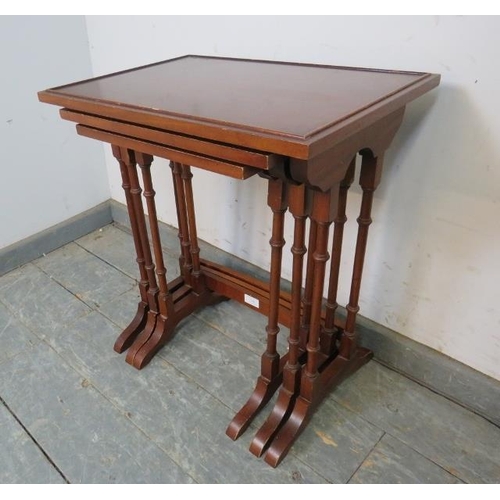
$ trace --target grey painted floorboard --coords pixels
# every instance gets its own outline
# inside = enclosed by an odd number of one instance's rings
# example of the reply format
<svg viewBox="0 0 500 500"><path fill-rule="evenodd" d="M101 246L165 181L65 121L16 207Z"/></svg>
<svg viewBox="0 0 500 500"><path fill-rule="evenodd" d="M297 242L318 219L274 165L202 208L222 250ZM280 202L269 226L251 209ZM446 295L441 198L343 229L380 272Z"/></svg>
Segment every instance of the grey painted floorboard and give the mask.
<svg viewBox="0 0 500 500"><path fill-rule="evenodd" d="M208 391L233 410L233 414L238 411L252 393L256 379L260 371L260 356L246 348L195 318L190 318L180 326L178 333L174 339L160 351L159 355ZM346 482L351 476L382 435L381 431L355 414L344 408L329 397L315 414L307 429L295 444L293 450L294 455L312 467L331 482ZM267 417L273 406L269 404L262 411L260 422ZM251 439L255 433L255 429L249 429L247 439Z"/></svg>
<svg viewBox="0 0 500 500"><path fill-rule="evenodd" d="M140 300L140 295L136 286L133 289L128 291L123 294L116 297L99 308L99 311L122 329L125 329L134 317L137 309L137 305Z"/></svg>
<svg viewBox="0 0 500 500"><path fill-rule="evenodd" d="M92 308L99 307L115 297L136 286L136 281L110 266L95 256L74 243L71 243L33 262L38 267L68 290L74 294Z"/></svg>
<svg viewBox="0 0 500 500"><path fill-rule="evenodd" d="M64 479L43 454L30 437L10 413L4 405L0 402L0 484L12 484L16 483L27 484L61 484L65 483Z"/></svg>
<svg viewBox="0 0 500 500"><path fill-rule="evenodd" d="M179 325L177 334L158 354L230 408L236 411L245 403L251 393L260 370L260 359L255 353L243 347L233 340L225 336L193 316Z"/></svg>
<svg viewBox="0 0 500 500"><path fill-rule="evenodd" d="M496 483L500 481L500 429L481 417L415 383L399 374L388 369L375 362L371 362L334 390L333 396L336 400L376 425L465 482L478 483Z"/></svg>
<svg viewBox="0 0 500 500"><path fill-rule="evenodd" d="M96 231L77 240L76 243L129 276L135 279L139 279L139 274L134 244L131 235L113 225L108 225L98 231ZM168 253L163 252L164 259L167 270L167 276L169 280L173 279L179 275L179 270L178 259Z"/></svg>
<svg viewBox="0 0 500 500"><path fill-rule="evenodd" d="M0 363L12 357L26 349L31 347L38 343L40 340L15 318L13 314L9 312L7 308L0 303Z"/></svg>
<svg viewBox="0 0 500 500"><path fill-rule="evenodd" d="M158 447L153 443L123 414L112 405L85 379L72 369L44 342L0 365L0 393L8 405L71 483L189 483L192 479L184 472Z"/></svg>
<svg viewBox="0 0 500 500"><path fill-rule="evenodd" d="M133 243L129 234L109 225L36 262L45 272L31 263L0 278L0 395L64 475L72 482L125 482L286 483L355 482L500 482L500 429L482 418L373 361L335 389L317 411L283 463L274 470L247 451L256 430L273 406L271 401L247 432L235 443L225 436L225 427L253 389L265 343L266 318L231 300L199 311L179 325L175 337L144 370L137 371L112 349L115 338L133 317L138 299ZM0 407L0 462L0 481L8 473L6 481L47 482L63 480L52 474L51 464L10 414L2 416ZM178 271L177 259L165 253L173 277ZM280 350L285 351L287 330L279 334ZM15 452L18 457L3 468L2 460Z"/></svg>
<svg viewBox="0 0 500 500"><path fill-rule="evenodd" d="M71 322L91 311L89 307L50 278L42 271L32 264L28 264L0 277L0 300L34 333L40 337Z"/></svg>
<svg viewBox="0 0 500 500"><path fill-rule="evenodd" d="M460 480L390 435L386 433L351 479L349 483L364 484L422 484L463 483Z"/></svg>
<svg viewBox="0 0 500 500"><path fill-rule="evenodd" d="M233 443L225 434L225 428L234 413L205 390L158 356L144 370L138 371L125 363L123 357L113 352L109 347L120 330L99 313L92 313L71 325L70 334L61 335L48 339L61 356L94 386L144 432L145 438L154 441L185 471L198 482L209 483L325 482L326 481L305 464L292 457L276 471L248 453L249 442L241 439Z"/></svg>
<svg viewBox="0 0 500 500"><path fill-rule="evenodd" d="M225 335L235 340L242 345L260 355L264 352L266 345L266 331L267 319L266 317L235 301L225 301L214 306L208 307L195 312L195 315L214 328L220 331ZM277 340L277 348L281 355L287 352L287 339L289 335L289 329L280 325L280 330Z"/></svg>

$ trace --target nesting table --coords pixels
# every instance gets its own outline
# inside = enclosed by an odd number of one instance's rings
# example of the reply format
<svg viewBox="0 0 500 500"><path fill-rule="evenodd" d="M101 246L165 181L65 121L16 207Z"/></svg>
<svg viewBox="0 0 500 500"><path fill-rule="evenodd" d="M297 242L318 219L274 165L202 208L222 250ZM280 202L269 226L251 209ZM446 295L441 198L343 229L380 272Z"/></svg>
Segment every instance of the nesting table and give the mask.
<svg viewBox="0 0 500 500"><path fill-rule="evenodd" d="M251 443L250 451L274 467L280 463L328 391L368 361L373 353L357 344L355 324L374 192L381 180L383 157L402 121L406 104L440 84L437 74L198 56L185 56L39 92L39 100L62 107L61 117L76 123L77 133L110 144L121 172L140 276L140 300L134 317L113 345L117 353L127 351L126 361L141 370L173 335L178 322L196 310L230 297L268 316L267 339L253 393L225 430L231 439L237 439L279 388L277 401ZM270 236L270 278L267 282L201 258L197 236L191 166L242 180L258 174L267 184L267 202L272 213L272 232ZM179 229L181 276L167 283L151 171L154 156L170 159ZM337 294L348 189L355 178L355 158L361 154L359 181L362 192L350 293L345 319L338 314ZM290 212L294 226L291 294L280 289L285 213ZM281 323L290 329L287 353L277 353L277 340ZM334 236L329 244L332 223Z"/></svg>

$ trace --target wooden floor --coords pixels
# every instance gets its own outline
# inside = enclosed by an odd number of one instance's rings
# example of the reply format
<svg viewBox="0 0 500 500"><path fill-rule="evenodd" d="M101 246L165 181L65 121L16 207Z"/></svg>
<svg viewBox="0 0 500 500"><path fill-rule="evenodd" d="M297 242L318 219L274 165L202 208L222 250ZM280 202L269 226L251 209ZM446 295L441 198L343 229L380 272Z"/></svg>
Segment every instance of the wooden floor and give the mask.
<svg viewBox="0 0 500 500"><path fill-rule="evenodd" d="M203 310L181 324L173 341L141 372L132 368L112 348L114 340L133 315L137 298L135 280L137 274L131 236L115 226L108 226L0 278L0 483L9 483L397 483L500 483L500 429L486 420L373 361L341 385L327 398L284 462L274 470L248 452L249 442L268 411L235 443L225 436L226 426L252 390L265 340L265 317L231 301ZM175 251L165 253L170 278L178 273ZM281 347L287 335L281 334Z"/></svg>

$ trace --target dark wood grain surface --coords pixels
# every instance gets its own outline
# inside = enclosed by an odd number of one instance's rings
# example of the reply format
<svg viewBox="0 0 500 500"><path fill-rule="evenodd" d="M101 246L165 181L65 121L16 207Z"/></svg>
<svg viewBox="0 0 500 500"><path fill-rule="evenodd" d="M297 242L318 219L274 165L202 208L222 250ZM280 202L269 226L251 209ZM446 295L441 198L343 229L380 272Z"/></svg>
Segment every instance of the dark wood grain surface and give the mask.
<svg viewBox="0 0 500 500"><path fill-rule="evenodd" d="M207 138L284 154L283 143L309 146L357 117L365 119L370 114L376 120L438 85L440 76L427 73L391 71L197 56L187 56L39 92L39 99L71 109ZM293 157L310 157L308 146L285 151ZM262 143L261 138L274 138L274 141Z"/></svg>

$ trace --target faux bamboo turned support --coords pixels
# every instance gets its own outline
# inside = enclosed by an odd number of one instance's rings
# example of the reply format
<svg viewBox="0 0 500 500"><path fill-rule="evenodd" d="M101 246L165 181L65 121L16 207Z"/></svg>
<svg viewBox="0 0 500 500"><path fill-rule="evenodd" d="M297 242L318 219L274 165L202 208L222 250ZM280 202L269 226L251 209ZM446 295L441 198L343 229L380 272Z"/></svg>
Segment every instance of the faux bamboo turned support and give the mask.
<svg viewBox="0 0 500 500"><path fill-rule="evenodd" d="M158 296L159 314L156 318L155 328L149 337L144 339L144 343L135 342L129 351L127 357L127 361L134 366L138 368L142 367L145 361L146 357L150 351L143 348L158 330L164 331L166 320L174 313L174 304L168 287L166 274L167 272L164 262L159 230L155 200L154 202L155 193L152 180L151 171L151 165L153 161L153 157L144 153L136 152L135 157L137 163L141 168L144 190L143 194L147 205L151 238L153 246L154 259L156 263L156 271L159 292Z"/></svg>
<svg viewBox="0 0 500 500"><path fill-rule="evenodd" d="M333 355L337 348L337 340L342 332L335 325L335 317L338 306L337 299L342 247L344 227L347 220L346 213L347 195L354 178L355 170L355 158L354 156L343 180L340 184L337 215L334 221L334 230L332 246L330 272L327 300L325 308L326 312L325 317L324 326L321 333L321 351L328 355Z"/></svg>
<svg viewBox="0 0 500 500"><path fill-rule="evenodd" d="M176 325L184 318L200 307L221 301L223 297L213 293L205 286L200 265L191 181L192 176L189 166L185 165L180 166L182 176L178 175L179 169L174 167L174 181L180 177L182 189L177 191L176 198L178 208L182 258L184 265L184 275L167 284L166 274L154 198L155 194L150 170L153 157L142 153L135 153L135 157L139 164L143 173L144 193L147 203L152 240L159 286L158 300L159 310L153 331L146 336L146 331L141 334L131 346L127 355L127 361L138 369L142 369L174 334Z"/></svg>
<svg viewBox="0 0 500 500"><path fill-rule="evenodd" d="M130 192L132 197L131 203L137 222L138 233L144 259L144 266L149 284L147 292L148 306L148 310L146 324L144 328L134 341L127 354L126 359L128 363L133 364L133 359L135 355L135 350L134 346L143 344L150 336L154 330L159 312L158 296L159 292L155 274L155 266L153 262L149 241L141 195L142 191L139 181L136 164L135 151L128 150L126 164L131 186Z"/></svg>
<svg viewBox="0 0 500 500"><path fill-rule="evenodd" d="M141 299L137 307L137 311L133 319L116 340L114 346L116 352L121 353L128 349L137 336L145 327L149 307L147 294L149 283L145 266L144 254L140 238L138 224L131 193L131 188L128 169L127 165L135 161L133 154L130 150L113 145L112 150L114 156L119 163L122 181L122 185L125 195L129 218L135 247L136 257L136 261L138 265L140 274L139 289Z"/></svg>
<svg viewBox="0 0 500 500"><path fill-rule="evenodd" d="M337 385L348 376L365 364L372 356L372 352L367 349L357 346L355 336L355 325L356 315L359 309L358 302L369 226L371 222L371 210L374 191L381 180L382 166L382 157L374 158L368 153L363 156L360 179L360 184L363 191L360 213L358 220L358 232L352 278L350 298L347 310L346 326L341 336L340 347L340 352L318 370L317 356L319 351L314 334L316 325L315 308L317 296L313 296L313 305L310 334L308 345L308 359L302 375L299 395L296 399L294 407L287 421L278 432L269 447L264 460L274 468L283 460L290 448L307 424L316 408L333 386ZM318 230L317 247L316 252L318 256L315 260L315 280L320 278L320 273L317 269L318 263L324 262L323 249L324 242ZM339 247L336 251L341 252Z"/></svg>
<svg viewBox="0 0 500 500"><path fill-rule="evenodd" d="M301 387L301 391L306 394L312 393L312 389L314 382L318 376L320 344L321 314L326 263L329 259L328 246L329 228L333 219L333 215L337 209L338 193L338 188L333 188L332 190L325 192L316 191L313 198L312 217L317 226L317 230L315 248L313 255L314 267L314 285L312 298L310 327L306 349L307 353L307 358L305 369L302 373Z"/></svg>
<svg viewBox="0 0 500 500"><path fill-rule="evenodd" d="M356 317L359 310L359 301L360 289L368 236L369 227L372 222L371 214L374 190L379 186L381 178L383 166L383 156L373 157L369 155L363 156L359 183L363 191L361 205L360 214L357 220L358 224L358 231L354 261L349 302L346 307L347 311L346 326L341 338L341 343L340 348L341 356L350 359L355 354L357 347L355 335L355 327Z"/></svg>
<svg viewBox="0 0 500 500"><path fill-rule="evenodd" d="M250 450L255 456L260 456L266 448L279 428L285 421L293 407L294 402L300 386L301 366L299 359L304 341L301 342L301 300L304 256L307 250L305 244L305 232L306 220L309 208L308 203L309 193L304 185L289 185L289 209L294 219L294 239L291 251L293 255L291 301L291 312L288 359L283 370L283 381L277 401L271 413L254 438L250 446Z"/></svg>
<svg viewBox="0 0 500 500"><path fill-rule="evenodd" d="M181 164L181 176L183 184L187 217L187 222L189 234L189 240L192 268L191 272L192 280L192 286L197 293L201 293L205 289L205 285L203 281L203 276L201 272L200 259L199 255L200 251L198 243L195 214L194 199L191 180L193 176L189 165Z"/></svg>
<svg viewBox="0 0 500 500"><path fill-rule="evenodd" d="M164 262L155 202L154 199L156 194L153 188L151 172L151 165L154 158L150 155L136 152L135 156L138 164L141 168L144 188L143 194L146 200L149 217L148 216L154 255L156 266L156 273L158 280L160 293L159 298L159 306L160 314L166 317L172 310L173 306L172 298L168 288L167 279L167 271Z"/></svg>
<svg viewBox="0 0 500 500"><path fill-rule="evenodd" d="M317 226L315 243L312 258L314 262L313 271L314 286L312 294L311 315L309 333L306 349L307 353L307 360L301 372L300 391L288 420L279 430L267 451L265 457L265 461L275 467L287 453L295 439L306 424L310 416L310 412L303 410L302 398L310 405L313 400L316 386L319 379L321 312L326 263L329 259L328 244L329 228L334 218L337 209L339 186L334 186L331 190L324 192L318 191L314 192L311 218Z"/></svg>
<svg viewBox="0 0 500 500"><path fill-rule="evenodd" d="M309 234L307 252L307 258L306 273L304 295L303 293L302 301L303 311L301 321L301 337L307 341L310 325L312 300L312 296L314 285L314 261L313 257L315 250L317 231L317 225L316 221L309 217Z"/></svg>
<svg viewBox="0 0 500 500"><path fill-rule="evenodd" d="M233 440L237 439L247 428L260 409L267 403L281 383L282 375L279 353L277 351L277 336L280 330L278 324L282 253L282 249L285 244L284 235L284 217L287 207L287 184L281 180L271 178L268 182L268 204L273 213L272 236L270 240L271 252L269 304L268 324L266 328L267 338L267 347L261 358L261 373L257 381L255 389L247 402L236 415L228 426L226 433Z"/></svg>
<svg viewBox="0 0 500 500"><path fill-rule="evenodd" d="M188 222L186 208L186 199L183 182L181 176L182 167L180 163L176 162L170 162L170 166L172 170L172 176L174 189L174 193L178 223L178 235L180 243L181 253L179 259L179 264L182 275L186 283L190 283L192 270L191 247L189 236Z"/></svg>

